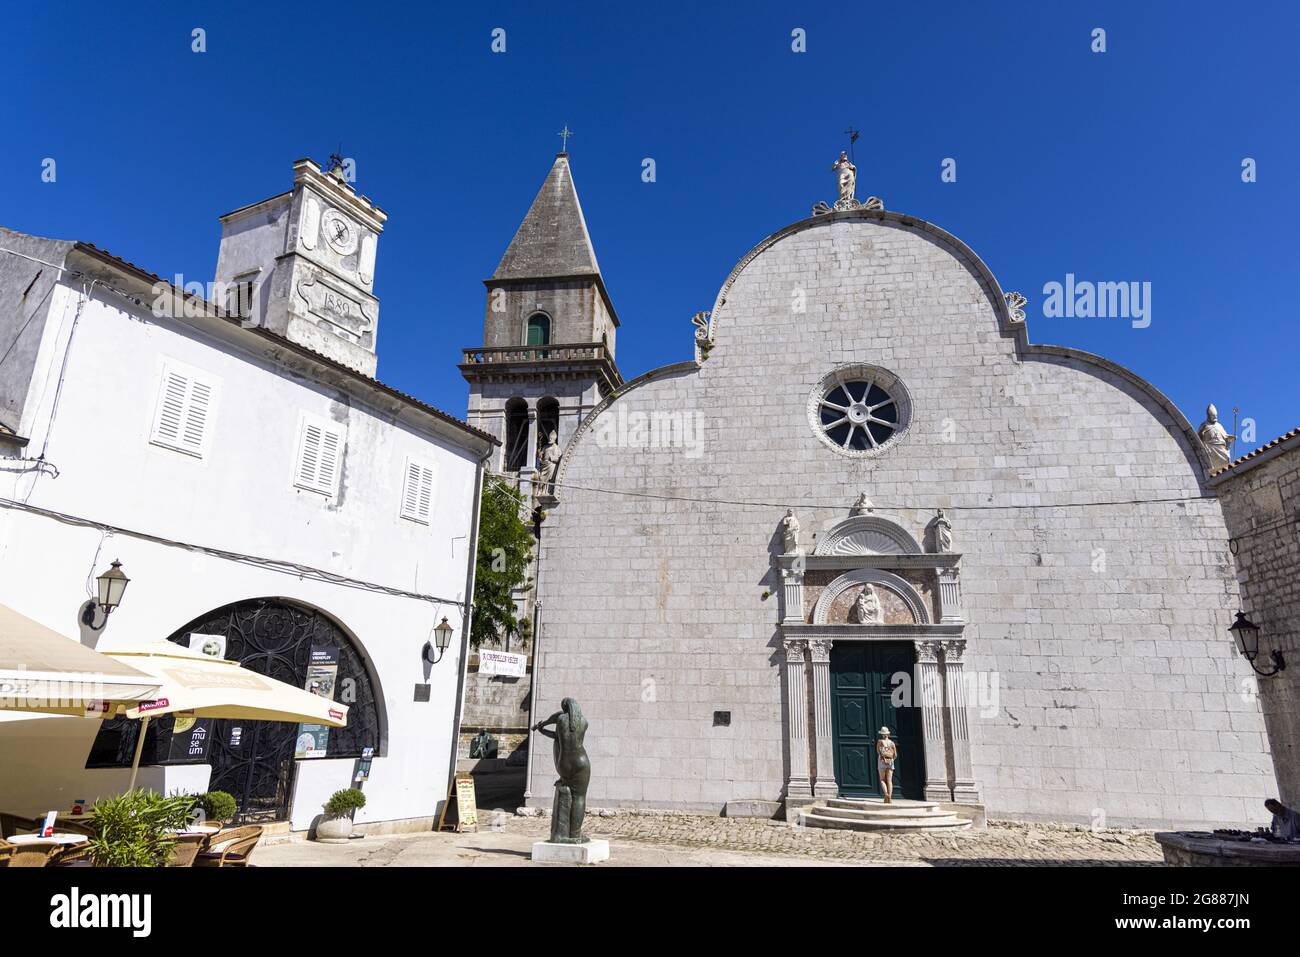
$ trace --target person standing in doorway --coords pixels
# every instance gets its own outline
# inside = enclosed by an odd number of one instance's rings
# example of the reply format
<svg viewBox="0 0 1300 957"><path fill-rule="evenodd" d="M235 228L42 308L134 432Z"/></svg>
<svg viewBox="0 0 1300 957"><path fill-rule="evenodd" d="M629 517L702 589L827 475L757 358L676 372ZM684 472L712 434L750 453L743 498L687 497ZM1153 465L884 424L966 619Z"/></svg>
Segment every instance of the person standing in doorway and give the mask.
<svg viewBox="0 0 1300 957"><path fill-rule="evenodd" d="M897 752L896 742L891 739L891 730L887 726L881 728L876 746L878 761L878 770L885 803L892 803L893 781L893 776Z"/></svg>

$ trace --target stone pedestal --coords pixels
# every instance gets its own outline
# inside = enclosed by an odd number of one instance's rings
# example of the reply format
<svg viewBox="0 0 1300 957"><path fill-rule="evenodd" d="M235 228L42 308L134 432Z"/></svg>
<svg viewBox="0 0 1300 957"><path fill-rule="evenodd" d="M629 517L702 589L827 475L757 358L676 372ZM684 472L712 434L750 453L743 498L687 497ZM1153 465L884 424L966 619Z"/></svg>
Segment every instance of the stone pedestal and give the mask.
<svg viewBox="0 0 1300 957"><path fill-rule="evenodd" d="M532 848L531 858L534 862L545 863L578 864L593 864L608 860L610 856L608 840L590 840L581 844L554 843L547 841L535 842Z"/></svg>

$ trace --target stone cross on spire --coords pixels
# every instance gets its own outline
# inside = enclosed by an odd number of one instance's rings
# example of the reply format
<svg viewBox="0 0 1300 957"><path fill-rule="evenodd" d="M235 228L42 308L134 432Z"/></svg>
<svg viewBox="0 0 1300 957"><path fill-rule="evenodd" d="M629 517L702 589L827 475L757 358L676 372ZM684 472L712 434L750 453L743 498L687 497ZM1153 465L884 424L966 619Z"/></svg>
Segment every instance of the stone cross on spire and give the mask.
<svg viewBox="0 0 1300 957"><path fill-rule="evenodd" d="M572 136L573 132L568 128L566 124L562 130L557 135L561 137L562 141L562 153L567 154L567 139Z"/></svg>

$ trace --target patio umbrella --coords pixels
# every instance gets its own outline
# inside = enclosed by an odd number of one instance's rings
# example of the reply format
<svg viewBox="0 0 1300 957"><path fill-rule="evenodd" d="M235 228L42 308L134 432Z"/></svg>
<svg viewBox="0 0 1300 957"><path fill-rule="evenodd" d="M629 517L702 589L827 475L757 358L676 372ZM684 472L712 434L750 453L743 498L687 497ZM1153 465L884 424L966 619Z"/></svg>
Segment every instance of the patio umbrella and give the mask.
<svg viewBox="0 0 1300 957"><path fill-rule="evenodd" d="M84 646L79 641L64 636L0 603L0 710L101 718L115 713L120 708L155 698L159 695L160 682L151 675Z"/></svg>
<svg viewBox="0 0 1300 957"><path fill-rule="evenodd" d="M332 700L243 668L238 662L216 658L168 641L107 651L103 653L153 676L161 684L155 699L134 703L126 709L126 717L142 719L134 757L129 787L134 787L148 723L155 716L174 713L204 717L320 724L335 727L346 726L347 707Z"/></svg>

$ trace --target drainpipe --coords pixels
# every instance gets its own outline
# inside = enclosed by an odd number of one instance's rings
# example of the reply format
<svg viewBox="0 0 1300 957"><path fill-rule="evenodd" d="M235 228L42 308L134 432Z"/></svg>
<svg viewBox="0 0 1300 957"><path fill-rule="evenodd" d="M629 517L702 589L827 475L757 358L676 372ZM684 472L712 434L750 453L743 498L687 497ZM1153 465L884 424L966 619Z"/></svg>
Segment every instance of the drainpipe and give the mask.
<svg viewBox="0 0 1300 957"><path fill-rule="evenodd" d="M462 632L458 684L451 742L448 781L449 789L455 778L460 734L466 689L471 627L473 622L473 596L476 577L477 553L480 525L482 495L486 463L493 453L493 447L489 449L477 463L475 480L473 514L469 543L469 550Z"/></svg>
<svg viewBox="0 0 1300 957"><path fill-rule="evenodd" d="M533 583L534 601L532 636L533 646L531 654L533 663L530 679L528 733L527 741L528 747L526 759L524 803L527 807L531 798L531 777L536 736L533 726L536 720L540 687L538 680L538 673L540 661L539 650L541 639L541 611L542 603L539 597L542 538L541 522L537 527L537 544L535 557Z"/></svg>

